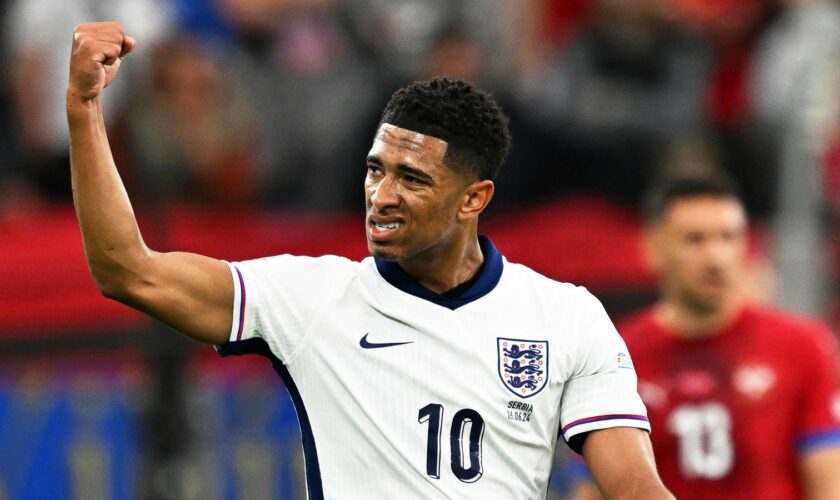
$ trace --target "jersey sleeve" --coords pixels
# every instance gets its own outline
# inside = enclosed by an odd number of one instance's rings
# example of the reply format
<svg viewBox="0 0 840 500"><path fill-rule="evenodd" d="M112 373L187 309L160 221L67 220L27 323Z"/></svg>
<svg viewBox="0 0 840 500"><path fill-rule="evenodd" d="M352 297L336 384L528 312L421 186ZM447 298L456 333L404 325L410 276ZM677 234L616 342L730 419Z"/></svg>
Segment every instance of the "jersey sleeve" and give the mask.
<svg viewBox="0 0 840 500"><path fill-rule="evenodd" d="M283 255L254 260L228 263L234 282L233 320L227 344L219 350L220 354L263 353L266 345L272 354L285 364L290 362L326 306L339 291L341 285L352 272L353 262L339 257L329 256L316 258Z"/></svg>
<svg viewBox="0 0 840 500"><path fill-rule="evenodd" d="M801 410L799 421L798 448L800 452L804 453L828 446L840 446L840 355L836 338L827 327L816 328L812 340L803 346L807 351L802 359L809 360L803 364L807 371L803 376L803 388Z"/></svg>
<svg viewBox="0 0 840 500"><path fill-rule="evenodd" d="M646 409L637 391L637 378L630 355L623 340L616 330L603 307L597 299L587 292L581 299L578 315L578 336L580 343L574 374L566 383L561 400L561 435L574 451L581 453L582 438L587 432L614 427L635 427L651 432Z"/></svg>

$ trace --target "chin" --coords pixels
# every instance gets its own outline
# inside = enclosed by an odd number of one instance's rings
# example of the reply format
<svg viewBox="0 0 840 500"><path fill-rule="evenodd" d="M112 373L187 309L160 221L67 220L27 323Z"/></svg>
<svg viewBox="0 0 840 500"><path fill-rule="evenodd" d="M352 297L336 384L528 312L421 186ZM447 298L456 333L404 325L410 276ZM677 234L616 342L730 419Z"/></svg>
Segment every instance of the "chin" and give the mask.
<svg viewBox="0 0 840 500"><path fill-rule="evenodd" d="M689 301L695 311L705 315L713 314L719 311L725 304L726 298L725 294L696 294Z"/></svg>
<svg viewBox="0 0 840 500"><path fill-rule="evenodd" d="M368 246L368 250L371 256L386 261L396 262L396 261L400 260L401 256L398 252L384 248L378 246L369 242Z"/></svg>

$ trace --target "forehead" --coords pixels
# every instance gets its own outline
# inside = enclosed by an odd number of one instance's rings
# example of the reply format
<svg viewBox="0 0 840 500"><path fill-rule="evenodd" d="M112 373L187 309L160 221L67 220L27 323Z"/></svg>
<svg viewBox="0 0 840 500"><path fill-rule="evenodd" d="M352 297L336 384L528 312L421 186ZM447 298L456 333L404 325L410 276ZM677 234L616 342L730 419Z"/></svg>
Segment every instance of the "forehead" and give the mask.
<svg viewBox="0 0 840 500"><path fill-rule="evenodd" d="M747 223L746 216L742 204L735 198L704 195L675 199L664 213L662 224L667 228L676 230L697 231L707 231L740 229L745 227Z"/></svg>
<svg viewBox="0 0 840 500"><path fill-rule="evenodd" d="M418 164L442 164L448 148L448 143L441 139L392 125L384 122L377 131L369 155L376 156L385 161L396 161L401 163Z"/></svg>

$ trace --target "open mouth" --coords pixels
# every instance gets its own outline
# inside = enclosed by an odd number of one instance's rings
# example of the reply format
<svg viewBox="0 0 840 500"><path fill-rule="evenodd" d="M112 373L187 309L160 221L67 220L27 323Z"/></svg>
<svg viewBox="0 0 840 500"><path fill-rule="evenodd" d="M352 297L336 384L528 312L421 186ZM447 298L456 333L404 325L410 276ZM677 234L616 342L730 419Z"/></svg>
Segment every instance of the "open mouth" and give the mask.
<svg viewBox="0 0 840 500"><path fill-rule="evenodd" d="M385 239L394 234L401 228L404 226L404 222L400 221L379 222L371 220L370 224L370 228L369 232L371 239L378 240Z"/></svg>
<svg viewBox="0 0 840 500"><path fill-rule="evenodd" d="M374 226L379 230L385 231L386 230L396 229L403 226L403 223L399 222L393 222L389 223L374 223Z"/></svg>

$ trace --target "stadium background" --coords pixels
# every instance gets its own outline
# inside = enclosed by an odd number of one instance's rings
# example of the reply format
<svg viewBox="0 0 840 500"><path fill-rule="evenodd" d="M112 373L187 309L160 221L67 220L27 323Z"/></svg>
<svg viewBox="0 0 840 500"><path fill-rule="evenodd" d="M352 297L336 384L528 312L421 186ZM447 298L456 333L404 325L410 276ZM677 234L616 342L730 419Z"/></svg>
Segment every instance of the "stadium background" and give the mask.
<svg viewBox="0 0 840 500"><path fill-rule="evenodd" d="M523 262L552 277L585 285L601 297L615 320L656 298L655 284L641 254L639 203L645 185L659 174L690 169L723 168L739 182L754 222L749 291L759 300L773 301L837 324L838 220L840 197L840 4L827 0L10 0L0 1L0 487L0 499L221 499L304 498L295 413L280 383L264 359L218 360L214 352L100 296L88 274L70 199L64 100L71 29L84 20L119 19L140 43L107 95L107 120L112 146L148 243L156 249L192 250L231 260L279 253L365 255L362 227L363 160L381 109L392 90L411 80L441 74L467 78L494 92L510 115L515 147L497 183L497 196L481 227L511 260ZM558 471L551 484L551 498L562 498L569 481Z"/></svg>

